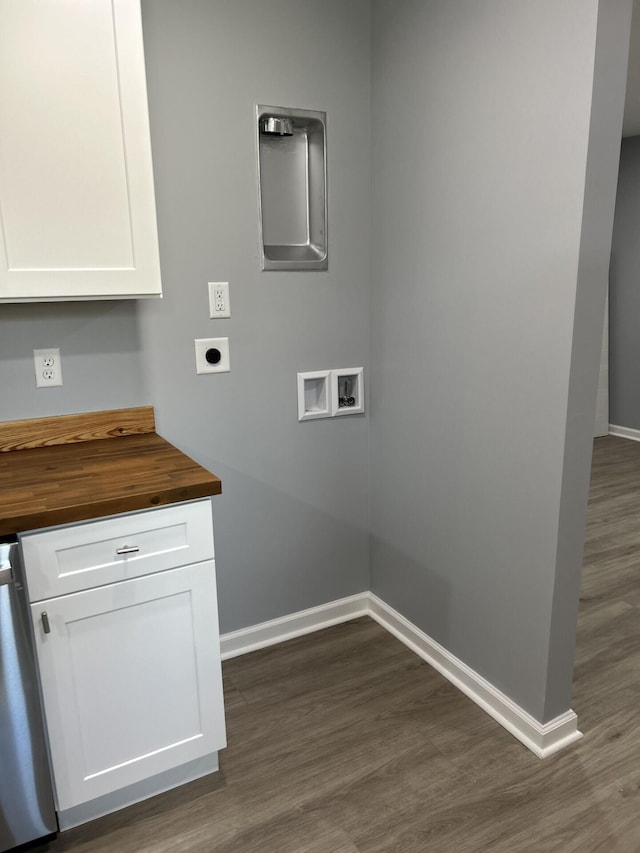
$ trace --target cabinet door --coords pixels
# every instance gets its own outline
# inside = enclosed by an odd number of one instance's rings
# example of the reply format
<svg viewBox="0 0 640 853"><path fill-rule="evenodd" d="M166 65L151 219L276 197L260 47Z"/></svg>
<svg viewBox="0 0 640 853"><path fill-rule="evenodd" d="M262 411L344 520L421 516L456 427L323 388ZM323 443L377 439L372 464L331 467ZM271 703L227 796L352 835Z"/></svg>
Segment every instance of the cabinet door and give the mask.
<svg viewBox="0 0 640 853"><path fill-rule="evenodd" d="M157 295L161 291L141 20L139 0L0 0L0 301L28 301Z"/></svg>
<svg viewBox="0 0 640 853"><path fill-rule="evenodd" d="M214 563L210 561L32 604L32 613L57 800L61 811L216 751L225 746L225 736Z"/></svg>

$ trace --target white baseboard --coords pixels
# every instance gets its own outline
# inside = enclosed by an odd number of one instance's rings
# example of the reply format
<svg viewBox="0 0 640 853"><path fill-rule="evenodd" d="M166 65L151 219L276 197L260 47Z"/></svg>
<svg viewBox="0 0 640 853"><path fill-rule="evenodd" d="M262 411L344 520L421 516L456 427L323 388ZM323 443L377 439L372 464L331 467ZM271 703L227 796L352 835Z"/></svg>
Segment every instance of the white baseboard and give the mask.
<svg viewBox="0 0 640 853"><path fill-rule="evenodd" d="M313 632L369 614L369 592L364 592L359 594L291 614L236 631L221 635L220 641L222 661Z"/></svg>
<svg viewBox="0 0 640 853"><path fill-rule="evenodd" d="M611 424L609 426L609 435L628 439L636 441L640 441L640 430Z"/></svg>
<svg viewBox="0 0 640 853"><path fill-rule="evenodd" d="M484 678L372 593L369 593L371 617L432 666L540 758L547 757L581 738L583 734L577 730L577 716L571 709L545 725L539 722Z"/></svg>
<svg viewBox="0 0 640 853"><path fill-rule="evenodd" d="M359 594L233 632L221 635L221 655L223 660L247 653L362 616L368 615L432 666L535 754L544 759L583 737L577 727L577 716L571 709L546 724L540 723L498 689L375 595L369 592Z"/></svg>

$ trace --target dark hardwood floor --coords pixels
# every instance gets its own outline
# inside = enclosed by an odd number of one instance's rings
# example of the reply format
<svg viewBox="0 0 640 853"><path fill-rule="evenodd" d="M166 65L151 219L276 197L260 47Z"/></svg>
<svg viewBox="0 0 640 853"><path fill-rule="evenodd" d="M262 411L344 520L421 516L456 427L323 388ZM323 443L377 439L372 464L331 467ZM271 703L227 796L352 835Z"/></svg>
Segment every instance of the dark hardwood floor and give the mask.
<svg viewBox="0 0 640 853"><path fill-rule="evenodd" d="M225 853L463 853L467 851L558 853L640 853L640 443L606 437L595 442L573 701L585 739L554 757L541 762L455 688L367 617L224 663L229 746L221 755L221 773L66 833L40 849L56 853L172 853L176 851L219 851Z"/></svg>

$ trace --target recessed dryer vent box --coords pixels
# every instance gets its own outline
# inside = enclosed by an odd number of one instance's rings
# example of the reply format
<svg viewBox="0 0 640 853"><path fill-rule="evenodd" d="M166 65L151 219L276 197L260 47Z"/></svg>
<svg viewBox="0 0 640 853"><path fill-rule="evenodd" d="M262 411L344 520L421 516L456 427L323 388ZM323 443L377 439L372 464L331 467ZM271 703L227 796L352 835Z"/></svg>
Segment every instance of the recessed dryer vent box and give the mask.
<svg viewBox="0 0 640 853"><path fill-rule="evenodd" d="M298 390L298 421L330 417L331 413L330 406L330 377L331 371L316 371L297 374Z"/></svg>
<svg viewBox="0 0 640 853"><path fill-rule="evenodd" d="M257 105L256 112L258 155L258 177L260 234L263 270L327 270L328 264L327 221L326 136L326 112L261 105Z"/></svg>

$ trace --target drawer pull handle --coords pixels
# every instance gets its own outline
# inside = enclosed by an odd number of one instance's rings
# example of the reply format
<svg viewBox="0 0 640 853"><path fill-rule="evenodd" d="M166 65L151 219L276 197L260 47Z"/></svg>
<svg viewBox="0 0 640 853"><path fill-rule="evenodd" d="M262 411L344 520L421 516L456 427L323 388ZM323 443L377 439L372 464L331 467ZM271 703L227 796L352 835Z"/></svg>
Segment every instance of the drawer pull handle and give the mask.
<svg viewBox="0 0 640 853"><path fill-rule="evenodd" d="M137 546L124 546L117 549L116 554L120 556L138 553L141 549Z"/></svg>
<svg viewBox="0 0 640 853"><path fill-rule="evenodd" d="M49 634L51 632L50 625L47 612L43 610L41 617L43 628L45 634Z"/></svg>

